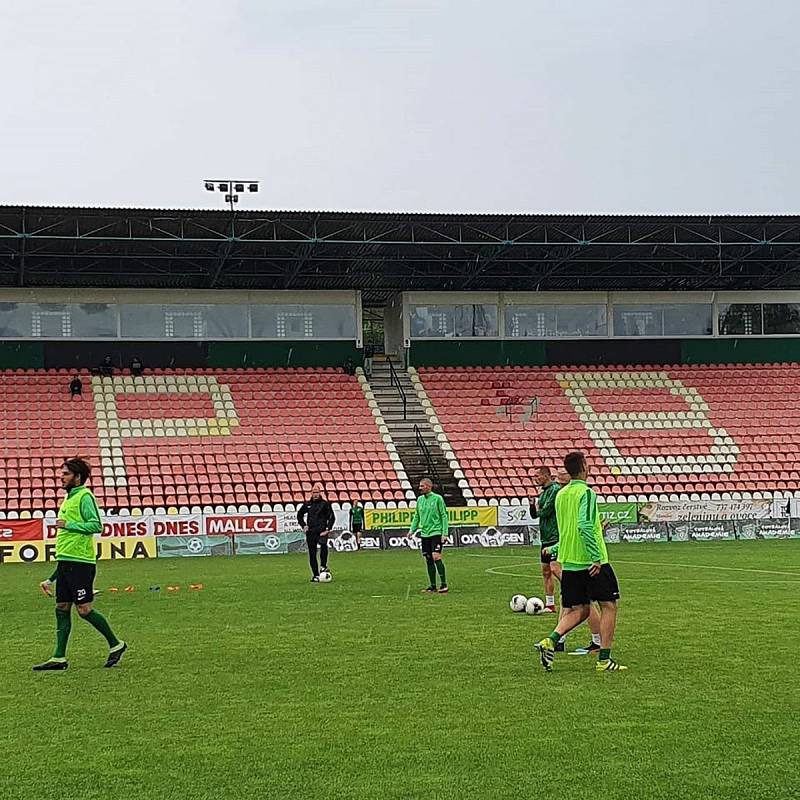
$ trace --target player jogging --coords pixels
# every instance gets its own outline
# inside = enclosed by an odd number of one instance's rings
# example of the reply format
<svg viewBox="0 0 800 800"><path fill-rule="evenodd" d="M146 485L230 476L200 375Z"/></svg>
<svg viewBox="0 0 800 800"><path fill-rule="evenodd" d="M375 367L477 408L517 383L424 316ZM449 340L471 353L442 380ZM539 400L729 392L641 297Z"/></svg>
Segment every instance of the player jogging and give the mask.
<svg viewBox="0 0 800 800"><path fill-rule="evenodd" d="M297 516L298 522L305 533L312 575L311 582L319 582L320 571L330 574L328 567L328 535L335 525L335 514L331 505L322 495L322 487L318 483L312 487L311 499L301 505ZM321 567L318 563L317 548Z"/></svg>
<svg viewBox="0 0 800 800"><path fill-rule="evenodd" d="M421 548L426 564L429 581L429 586L421 591L425 593L437 593L436 577L438 572L440 583L438 593L445 594L449 592L446 580L445 566L442 559L442 546L447 541L449 521L445 502L442 496L432 491L434 483L428 478L421 478L419 486L420 493L407 537L411 537L418 533L421 539Z"/></svg>
<svg viewBox="0 0 800 800"><path fill-rule="evenodd" d="M550 671L555 658L555 646L559 639L589 617L591 602L596 601L601 608L600 625L601 645L596 666L597 672L613 672L628 669L610 658L616 624L617 604L620 595L617 579L608 559L595 492L586 485L589 470L584 454L576 451L568 453L564 460L564 465L571 478L570 483L560 490L556 498L556 511L560 541L548 550L552 555L556 555L562 567L561 583L563 615L553 632L535 645L545 670Z"/></svg>
<svg viewBox="0 0 800 800"><path fill-rule="evenodd" d="M54 577L56 588L56 646L53 656L47 661L32 667L34 671L64 670L68 668L66 652L71 629L71 609L74 604L80 617L88 622L105 637L110 649L105 668L115 667L127 649L126 643L117 639L105 617L92 606L94 595L93 586L96 569L96 548L94 536L103 530L100 514L95 497L85 484L90 476L90 468L87 462L79 457L64 461L61 476L62 485L68 494L58 512L56 544L56 571L49 581L43 583L42 588L47 594Z"/></svg>

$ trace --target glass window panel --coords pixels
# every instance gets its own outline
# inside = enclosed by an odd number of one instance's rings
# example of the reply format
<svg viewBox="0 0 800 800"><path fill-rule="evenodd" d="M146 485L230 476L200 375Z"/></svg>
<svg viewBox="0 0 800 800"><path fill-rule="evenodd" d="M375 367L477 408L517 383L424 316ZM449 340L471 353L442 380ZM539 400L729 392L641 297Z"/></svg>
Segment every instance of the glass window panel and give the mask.
<svg viewBox="0 0 800 800"><path fill-rule="evenodd" d="M356 339L356 311L354 305L310 305L302 307L311 313L313 320L313 337L323 339Z"/></svg>
<svg viewBox="0 0 800 800"><path fill-rule="evenodd" d="M30 304L7 303L0 303L0 337L7 338L31 337L31 308Z"/></svg>
<svg viewBox="0 0 800 800"><path fill-rule="evenodd" d="M790 304L764 304L763 309L763 325L765 334L800 334L800 304Z"/></svg>
<svg viewBox="0 0 800 800"><path fill-rule="evenodd" d="M456 306L450 305L427 305L425 306L412 306L411 312L410 327L412 338L438 338L451 337L455 335L455 312Z"/></svg>
<svg viewBox="0 0 800 800"><path fill-rule="evenodd" d="M763 333L761 304L720 304L719 309L719 335L759 335Z"/></svg>
<svg viewBox="0 0 800 800"><path fill-rule="evenodd" d="M711 304L675 304L663 306L663 314L664 336L703 336L712 334L712 322L713 310Z"/></svg>
<svg viewBox="0 0 800 800"><path fill-rule="evenodd" d="M547 338L556 336L556 315L555 308L551 306L528 306L515 305L506 307L505 322L506 336L514 338Z"/></svg>
<svg viewBox="0 0 800 800"><path fill-rule="evenodd" d="M66 304L48 303L46 304L35 304L31 306L31 333L34 338L69 338L72 334L72 328L70 311Z"/></svg>
<svg viewBox="0 0 800 800"><path fill-rule="evenodd" d="M707 304L644 304L640 305L614 305L614 331L616 336L635 336L639 337L658 336L687 336L710 335L712 331L712 306Z"/></svg>
<svg viewBox="0 0 800 800"><path fill-rule="evenodd" d="M614 307L614 332L616 336L632 336L636 337L657 336L663 335L663 320L661 307L645 305L641 306L622 305Z"/></svg>
<svg viewBox="0 0 800 800"><path fill-rule="evenodd" d="M290 339L316 338L321 339L355 339L356 327L356 311L354 305L324 305L277 304L252 306L252 338L269 339L283 338Z"/></svg>
<svg viewBox="0 0 800 800"><path fill-rule="evenodd" d="M485 304L475 304L473 305L461 305L455 306L454 317L454 332L456 337L494 337L498 336L497 306Z"/></svg>
<svg viewBox="0 0 800 800"><path fill-rule="evenodd" d="M117 306L109 304L74 304L70 308L72 327L72 336L80 338L104 338L117 336Z"/></svg>
<svg viewBox="0 0 800 800"><path fill-rule="evenodd" d="M0 307L0 336L7 337L62 338L78 337L83 338L115 337L117 332L115 306L105 304L81 304L69 305L62 303L2 303Z"/></svg>
<svg viewBox="0 0 800 800"><path fill-rule="evenodd" d="M190 304L158 305L129 305L121 307L121 326L123 338L153 338L199 339L248 338L247 306L239 305L194 305Z"/></svg>
<svg viewBox="0 0 800 800"><path fill-rule="evenodd" d="M576 306L555 306L556 322L556 331L558 336L567 337L607 336L607 311L605 305L578 305Z"/></svg>

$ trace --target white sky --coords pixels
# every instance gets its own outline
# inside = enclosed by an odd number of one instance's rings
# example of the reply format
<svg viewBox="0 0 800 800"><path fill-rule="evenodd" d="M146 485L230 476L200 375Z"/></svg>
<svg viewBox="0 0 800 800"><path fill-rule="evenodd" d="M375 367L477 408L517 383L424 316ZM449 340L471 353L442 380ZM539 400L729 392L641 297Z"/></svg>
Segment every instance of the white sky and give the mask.
<svg viewBox="0 0 800 800"><path fill-rule="evenodd" d="M182 207L222 206L222 200L203 191L203 177L261 179L263 193L242 206L281 209L532 212L705 212L800 213L800 2L789 0L236 0L0 0L0 203Z"/></svg>

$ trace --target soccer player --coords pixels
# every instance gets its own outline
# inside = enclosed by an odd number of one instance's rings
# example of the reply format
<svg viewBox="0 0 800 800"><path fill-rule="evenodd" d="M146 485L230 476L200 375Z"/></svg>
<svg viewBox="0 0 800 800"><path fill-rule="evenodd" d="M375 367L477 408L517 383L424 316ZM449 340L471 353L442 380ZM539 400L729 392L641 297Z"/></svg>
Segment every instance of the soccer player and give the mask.
<svg viewBox="0 0 800 800"><path fill-rule="evenodd" d="M127 649L127 644L116 637L105 617L91 606L94 598L93 585L96 569L96 550L94 535L102 531L100 514L95 497L85 484L90 479L90 465L82 458L72 458L63 463L61 476L62 486L67 493L58 513L56 544L56 570L53 576L40 586L47 595L54 578L56 587L56 646L53 656L47 661L33 667L34 671L67 670L66 649L71 630L71 609L74 604L80 617L90 623L106 640L110 648L105 667L115 667Z"/></svg>
<svg viewBox="0 0 800 800"><path fill-rule="evenodd" d="M360 499L356 498L353 502L349 516L350 530L356 537L357 544L360 548L361 538L361 533L364 527L365 519L365 511Z"/></svg>
<svg viewBox="0 0 800 800"><path fill-rule="evenodd" d="M556 519L555 504L556 495L561 487L552 477L550 469L544 465L537 469L535 480L541 489L538 498L539 529L541 544L541 552L540 559L545 591L545 612L555 613L554 574L551 568L551 561L555 561L554 557L545 550L558 542L558 528Z"/></svg>
<svg viewBox="0 0 800 800"><path fill-rule="evenodd" d="M550 635L535 645L545 670L550 671L555 658L555 646L560 638L589 617L592 602L599 603L601 644L596 667L597 672L613 672L628 669L610 658L616 625L617 603L620 595L618 583L608 558L595 492L585 483L590 472L583 452L574 451L566 454L564 465L571 478L570 483L560 490L556 498L556 513L560 538L557 544L548 549L551 555L556 555L562 566L561 582L563 615Z"/></svg>
<svg viewBox="0 0 800 800"><path fill-rule="evenodd" d="M331 505L322 495L322 487L316 483L312 488L311 499L301 505L297 516L298 522L305 533L312 575L311 582L319 582L320 571L330 574L328 567L328 535L335 525L335 514ZM318 561L317 551L318 547L320 567Z"/></svg>
<svg viewBox="0 0 800 800"><path fill-rule="evenodd" d="M443 497L433 491L433 481L429 478L425 477L420 480L419 487L420 494L418 498L410 529L406 536L410 538L418 532L421 539L421 549L426 562L429 584L422 592L430 594L437 592L436 577L438 572L440 583L438 593L445 594L449 591L446 579L445 566L442 559L442 549L447 540L449 523L447 510Z"/></svg>
<svg viewBox="0 0 800 800"><path fill-rule="evenodd" d="M591 637L589 644L585 647L570 651L570 655L588 655L598 653L600 649L600 615L596 604L591 604L588 621ZM553 556L549 556L550 560L549 565L552 576L560 583L562 574L561 565ZM556 478L559 488L566 486L570 481L570 475L565 471L560 471ZM556 652L564 652L566 637L562 637L561 641L556 646ZM559 620L563 615L564 610L562 605ZM543 552L542 561L547 557Z"/></svg>

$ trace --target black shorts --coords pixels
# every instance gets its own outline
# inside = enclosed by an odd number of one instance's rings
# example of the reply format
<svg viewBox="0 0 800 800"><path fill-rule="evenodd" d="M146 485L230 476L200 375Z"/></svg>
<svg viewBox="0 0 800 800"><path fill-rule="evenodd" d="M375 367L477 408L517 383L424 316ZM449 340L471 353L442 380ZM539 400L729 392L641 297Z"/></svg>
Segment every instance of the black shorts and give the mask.
<svg viewBox="0 0 800 800"><path fill-rule="evenodd" d="M563 607L572 607L580 605L588 605L593 601L606 602L617 601L620 597L619 587L616 576L610 564L603 564L599 573L595 576L590 576L588 569L577 571L562 570L561 583L561 598Z"/></svg>
<svg viewBox="0 0 800 800"><path fill-rule="evenodd" d="M433 535L435 536L421 537L421 547L423 556L427 557L431 556L435 553L442 553L442 539L441 535Z"/></svg>
<svg viewBox="0 0 800 800"><path fill-rule="evenodd" d="M56 602L63 603L85 604L93 602L93 586L96 570L95 564L66 561L58 561L56 575Z"/></svg>
<svg viewBox="0 0 800 800"><path fill-rule="evenodd" d="M351 532L355 534L360 534L362 531L362 523L353 523L351 527L352 528Z"/></svg>
<svg viewBox="0 0 800 800"><path fill-rule="evenodd" d="M540 558L542 564L549 564L557 559L552 555L544 553L544 549L548 547L552 547L555 543L549 544L543 544L541 547L541 553Z"/></svg>

